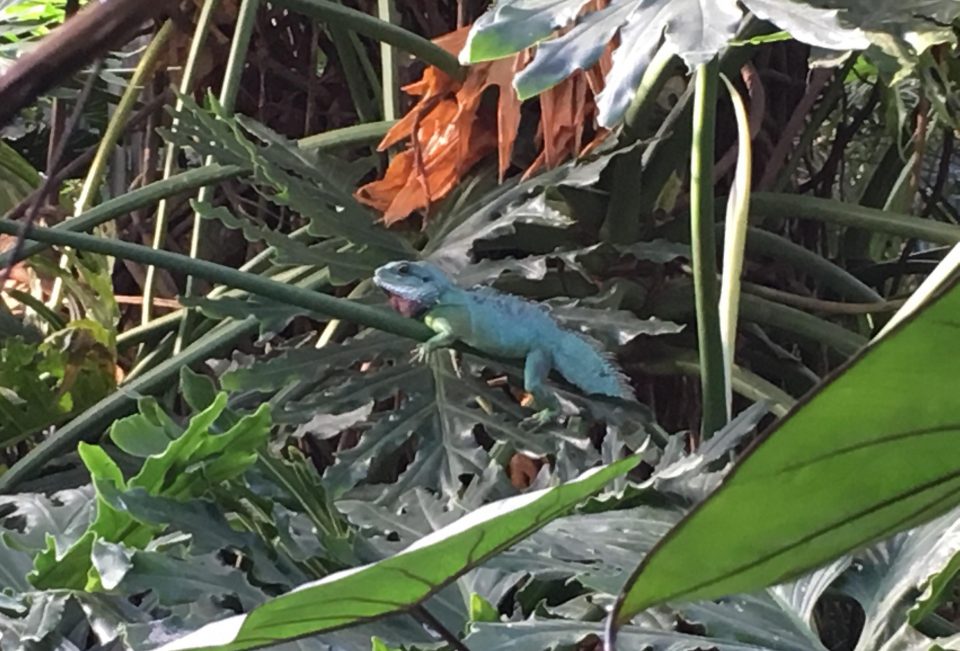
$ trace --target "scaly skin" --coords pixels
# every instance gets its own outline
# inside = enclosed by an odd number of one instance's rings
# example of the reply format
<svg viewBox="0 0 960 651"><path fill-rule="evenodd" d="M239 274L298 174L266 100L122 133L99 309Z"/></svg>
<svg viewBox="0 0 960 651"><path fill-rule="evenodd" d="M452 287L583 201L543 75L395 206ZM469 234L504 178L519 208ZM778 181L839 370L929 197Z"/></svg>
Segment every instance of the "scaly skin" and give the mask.
<svg viewBox="0 0 960 651"><path fill-rule="evenodd" d="M633 393L621 372L595 341L561 327L541 305L487 288L464 289L459 287L440 269L431 263L403 261L388 264L376 269L373 282L388 293L393 307L406 316L419 318L437 334L416 347L414 357L421 361L436 349L461 341L491 355L524 360L524 387L541 409L533 418L536 422L547 422L559 412L559 402L545 383L551 369L556 369L563 377L586 393L603 395L632 400Z"/></svg>

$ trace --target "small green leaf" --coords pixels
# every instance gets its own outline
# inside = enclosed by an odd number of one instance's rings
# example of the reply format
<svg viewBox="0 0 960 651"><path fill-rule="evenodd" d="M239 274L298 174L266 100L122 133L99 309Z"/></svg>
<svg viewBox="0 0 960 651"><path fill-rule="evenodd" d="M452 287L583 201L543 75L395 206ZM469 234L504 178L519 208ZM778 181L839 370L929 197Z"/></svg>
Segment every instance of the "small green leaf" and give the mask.
<svg viewBox="0 0 960 651"><path fill-rule="evenodd" d="M182 430L163 410L153 397L143 397L138 402L139 413L116 421L111 426L109 435L114 444L126 453L143 458L162 453L170 443L182 434Z"/></svg>
<svg viewBox="0 0 960 651"><path fill-rule="evenodd" d="M939 572L930 578L923 595L918 599L915 607L908 612L908 621L912 626L916 626L925 618L946 602L952 598L953 592L957 577L960 576L960 553L953 556L947 565L942 568Z"/></svg>
<svg viewBox="0 0 960 651"><path fill-rule="evenodd" d="M476 593L471 593L469 604L471 622L498 622L500 618L498 611L485 599L480 595Z"/></svg>
<svg viewBox="0 0 960 651"><path fill-rule="evenodd" d="M215 381L206 375L192 371L188 366L184 366L180 373L180 391L188 405L195 411L202 411L210 406L215 400L218 392Z"/></svg>

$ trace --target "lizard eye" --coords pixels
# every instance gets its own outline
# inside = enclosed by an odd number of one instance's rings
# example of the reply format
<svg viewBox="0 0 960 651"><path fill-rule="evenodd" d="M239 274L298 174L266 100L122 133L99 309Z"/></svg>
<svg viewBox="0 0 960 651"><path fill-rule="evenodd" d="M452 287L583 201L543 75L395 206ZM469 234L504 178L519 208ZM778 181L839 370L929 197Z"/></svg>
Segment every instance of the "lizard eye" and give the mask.
<svg viewBox="0 0 960 651"><path fill-rule="evenodd" d="M407 263L402 263L396 267L397 273L405 275L410 272L410 265Z"/></svg>

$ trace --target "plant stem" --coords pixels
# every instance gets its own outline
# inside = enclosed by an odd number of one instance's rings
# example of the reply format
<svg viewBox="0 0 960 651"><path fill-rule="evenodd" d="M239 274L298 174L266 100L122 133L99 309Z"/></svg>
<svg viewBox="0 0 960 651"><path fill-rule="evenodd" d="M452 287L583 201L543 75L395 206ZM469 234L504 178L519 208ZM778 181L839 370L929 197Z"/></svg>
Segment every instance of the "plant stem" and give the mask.
<svg viewBox="0 0 960 651"><path fill-rule="evenodd" d="M702 407L701 435L705 440L723 427L727 420L722 350L719 325L713 185L713 170L715 151L715 114L717 97L719 66L715 57L710 62L700 65L696 72L696 90L693 112L693 145L691 149L691 243L698 342L701 373Z"/></svg>
<svg viewBox="0 0 960 651"><path fill-rule="evenodd" d="M635 182L638 177L643 153L640 147L634 148L613 161L613 179L607 211L600 233L602 240L617 244L629 244L637 241L641 234L640 222L642 203L637 200L638 190ZM647 135L647 124L643 120L679 61L666 47L661 47L644 73L624 120L624 129L620 139L621 144L629 144Z"/></svg>
<svg viewBox="0 0 960 651"><path fill-rule="evenodd" d="M174 21L167 19L145 50L107 126L86 176L74 209L74 216L78 216L87 210L100 187L109 156L113 154L123 132L128 118L131 113L148 77L152 74L163 51L163 47L174 30ZM58 306L62 298L63 281L58 278L54 283L47 305L52 308ZM60 258L60 267L64 269L69 259L65 252Z"/></svg>
<svg viewBox="0 0 960 651"><path fill-rule="evenodd" d="M842 267L783 236L751 226L747 233L747 251L752 256L767 256L791 265L810 278L818 280L842 297L851 300L866 303L874 303L883 301L883 297L868 285Z"/></svg>
<svg viewBox="0 0 960 651"><path fill-rule="evenodd" d="M741 279L748 226L752 167L751 133L747 111L739 92L724 74L723 79L734 107L738 130L738 148L735 178L728 201L723 242L722 271L719 300L720 334L724 365L725 391L725 408L728 419L732 416L732 377L734 365L741 285Z"/></svg>
<svg viewBox="0 0 960 651"><path fill-rule="evenodd" d="M379 111L368 92L368 86L358 54L349 37L349 33L338 29L334 26L330 26L327 30L328 35L334 44L345 81L360 122L364 123L375 121L379 116Z"/></svg>
<svg viewBox="0 0 960 651"><path fill-rule="evenodd" d="M434 66L455 79L463 79L466 73L465 68L460 65L456 57L430 41L412 32L354 9L324 0L278 0L274 5L316 18L336 27L350 29L382 42L390 44L415 56L424 62Z"/></svg>
<svg viewBox="0 0 960 651"><path fill-rule="evenodd" d="M91 209L86 213L57 224L54 229L75 232L88 231L103 223L177 194L241 176L251 172L247 168L235 165L213 165L189 170L109 200ZM297 142L302 149L321 151L379 140L394 123L390 122L376 122L337 129L309 136ZM13 264L47 249L49 245L39 242L25 243L18 255L11 260ZM0 254L0 268L11 263L10 249Z"/></svg>
<svg viewBox="0 0 960 651"><path fill-rule="evenodd" d="M382 41L380 45L382 90L382 115L385 120L397 120L399 109L399 100L397 76L397 64L394 48L388 43ZM395 19L395 11L393 0L378 0L377 7L379 17L382 21L393 24Z"/></svg>
<svg viewBox="0 0 960 651"><path fill-rule="evenodd" d="M941 244L955 244L960 242L960 226L862 206L825 198L760 192L751 194L751 221L755 222L766 217L777 218L797 218L812 219L842 226L858 228Z"/></svg>
<svg viewBox="0 0 960 651"><path fill-rule="evenodd" d="M305 137L298 141L298 146L305 150L322 150L364 144L382 139L396 122L395 120L382 121L365 123L328 131Z"/></svg>
<svg viewBox="0 0 960 651"><path fill-rule="evenodd" d="M209 33L214 11L219 4L219 0L205 0L196 25L178 91L182 96L190 93L196 76L199 56ZM152 305L155 291L156 269L152 264L146 270L143 288L143 304L141 310L141 323L148 324L152 317ZM157 249L162 248L168 228L169 205L165 198L160 200L157 209L152 246ZM165 148L163 179L166 180L172 177L176 164L178 147L173 142L168 142ZM184 104L178 96L174 109L179 112ZM171 129L176 129L178 120L175 116L171 124Z"/></svg>
<svg viewBox="0 0 960 651"><path fill-rule="evenodd" d="M121 241L48 228L32 227L27 232L28 239L43 241L56 246L65 246L130 260L144 264L152 264L238 289L279 302L295 306L333 318L340 318L402 336L422 341L433 334L423 323L402 317L390 311L296 287L251 273L188 256ZM0 221L0 233L10 234L18 230L19 224Z"/></svg>
<svg viewBox="0 0 960 651"><path fill-rule="evenodd" d="M233 165L211 165L179 174L163 181L159 181L107 201L80 215L57 224L51 230L70 232L79 232L88 231L108 221L149 205L158 200L224 180L237 177L247 172L244 168ZM16 258L11 259L12 251L6 251L0 254L0 265L17 262L47 249L50 246L39 242L28 242Z"/></svg>
<svg viewBox="0 0 960 651"><path fill-rule="evenodd" d="M233 114L249 45L256 22L256 16L259 6L259 0L242 0L219 97L219 101L223 114L229 116ZM205 220L195 211L189 254L193 258L199 257L205 231ZM181 350L189 337L194 311L187 310L181 323L174 349L175 353ZM197 201L201 203L209 202L211 198L212 186L205 186L198 191ZM194 278L188 275L184 293L187 298L194 295ZM213 156L208 156L205 161L205 165L213 165Z"/></svg>

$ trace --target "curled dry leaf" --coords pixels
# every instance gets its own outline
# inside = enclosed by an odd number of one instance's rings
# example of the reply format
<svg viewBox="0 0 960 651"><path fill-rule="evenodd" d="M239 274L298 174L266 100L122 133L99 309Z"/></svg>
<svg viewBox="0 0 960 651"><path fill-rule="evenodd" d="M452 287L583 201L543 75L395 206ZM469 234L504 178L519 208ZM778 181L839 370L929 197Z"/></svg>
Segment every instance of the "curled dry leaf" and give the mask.
<svg viewBox="0 0 960 651"><path fill-rule="evenodd" d="M530 61L529 51L514 56L470 66L464 81L457 81L431 65L426 68L421 79L404 87L403 91L420 98L409 112L391 128L379 145L381 151L408 140L407 147L393 158L383 178L364 185L355 192L358 200L381 212L387 225L401 221L417 210L429 210L431 205L448 194L468 171L484 158L496 152L500 179L504 178L510 166L521 118L521 104L512 86L514 76ZM596 113L595 97L602 90L603 76L610 67L612 44L593 69L573 74L562 83L540 95L540 122L537 133L538 155L524 173L525 178L544 168L553 168L571 157L587 154L609 134L607 130L592 127ZM434 39L435 43L455 55L463 48L469 29L465 27ZM492 86L498 89L496 115L487 115L480 106L484 92ZM592 139L584 146L583 141L588 132Z"/></svg>

